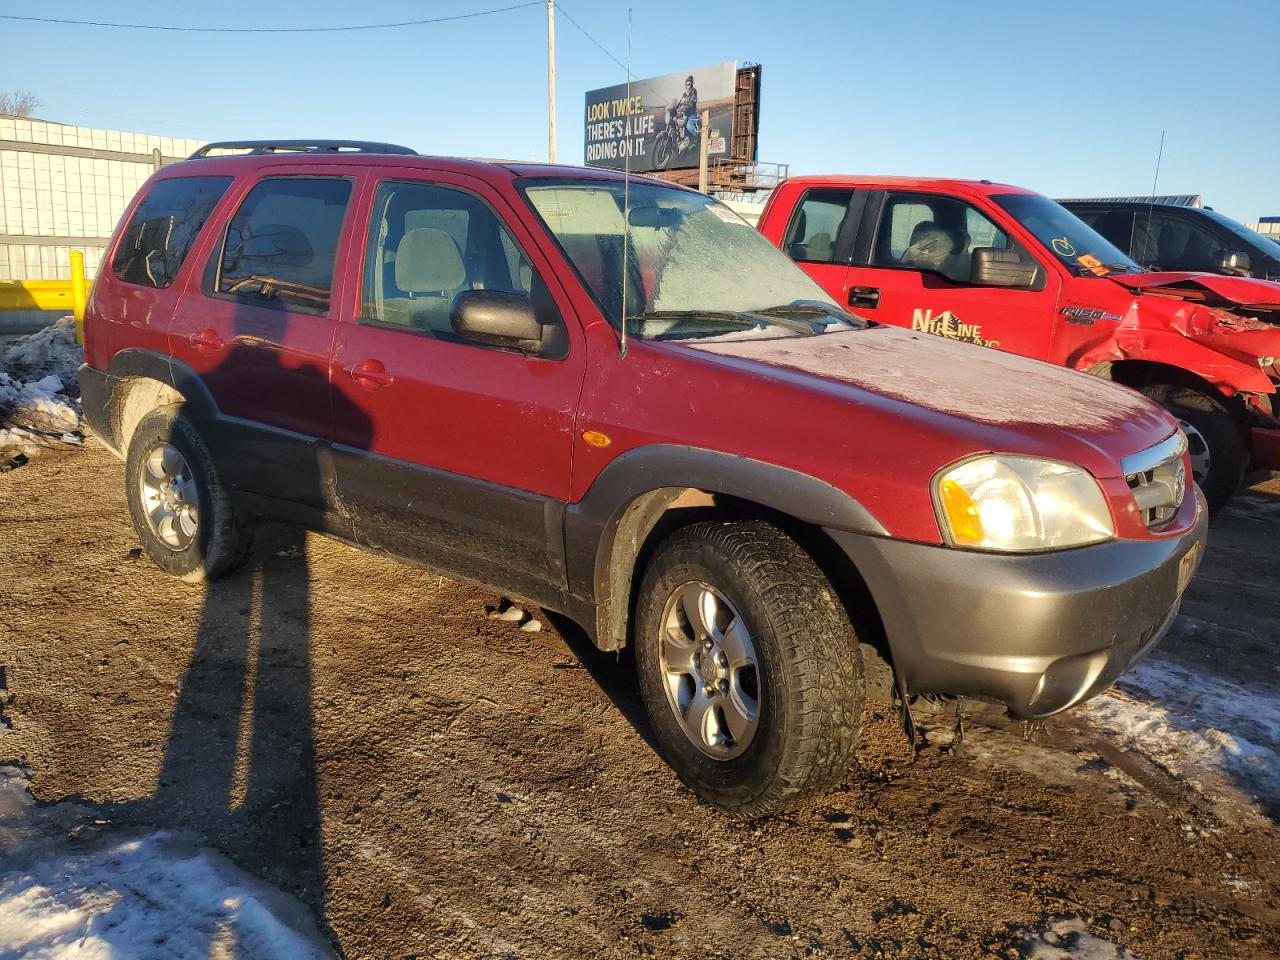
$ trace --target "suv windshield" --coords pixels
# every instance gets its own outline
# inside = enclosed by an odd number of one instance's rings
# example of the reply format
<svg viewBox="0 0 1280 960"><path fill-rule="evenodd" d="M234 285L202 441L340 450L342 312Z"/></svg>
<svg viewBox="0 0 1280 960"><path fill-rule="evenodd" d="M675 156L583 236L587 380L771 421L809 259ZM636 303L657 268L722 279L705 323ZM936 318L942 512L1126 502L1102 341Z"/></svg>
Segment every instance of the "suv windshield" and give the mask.
<svg viewBox="0 0 1280 960"><path fill-rule="evenodd" d="M1105 276L1109 274L1142 272L1141 267L1070 211L1045 196L1034 194L1001 194L991 198L1037 238L1060 261L1079 276Z"/></svg>
<svg viewBox="0 0 1280 960"><path fill-rule="evenodd" d="M642 181L631 182L624 218L624 181L558 179L527 184L522 188L530 204L551 233L612 325L621 328L625 285L627 332L639 338L659 340L807 335L866 325L837 306L812 280L746 222L723 205L701 194ZM623 274L624 240L626 267L625 283Z"/></svg>

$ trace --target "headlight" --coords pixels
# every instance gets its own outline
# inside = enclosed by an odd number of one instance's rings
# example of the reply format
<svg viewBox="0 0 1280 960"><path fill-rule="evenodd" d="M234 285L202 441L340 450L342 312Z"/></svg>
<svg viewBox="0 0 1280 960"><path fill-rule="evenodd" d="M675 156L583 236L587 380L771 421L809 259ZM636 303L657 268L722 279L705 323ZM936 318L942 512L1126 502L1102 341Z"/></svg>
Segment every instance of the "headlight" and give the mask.
<svg viewBox="0 0 1280 960"><path fill-rule="evenodd" d="M1095 478L1079 467L1054 461L1027 457L989 455L966 461L942 473L935 482L934 496L937 513L949 542L955 547L1006 552L1028 552L1068 548L1113 539L1114 527L1106 500Z"/></svg>

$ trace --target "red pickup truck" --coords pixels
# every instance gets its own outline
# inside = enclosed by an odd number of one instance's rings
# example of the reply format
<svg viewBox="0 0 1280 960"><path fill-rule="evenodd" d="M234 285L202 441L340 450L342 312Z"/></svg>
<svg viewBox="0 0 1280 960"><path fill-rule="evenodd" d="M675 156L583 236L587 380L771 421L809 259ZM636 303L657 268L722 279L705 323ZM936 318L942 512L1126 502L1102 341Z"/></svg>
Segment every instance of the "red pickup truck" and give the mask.
<svg viewBox="0 0 1280 960"><path fill-rule="evenodd" d="M1021 188L987 181L867 176L816 176L789 179L773 192L757 226L841 304L870 319L1075 368L1139 390L1171 411L1181 422L1189 440L1195 477L1213 508L1233 495L1251 461L1257 468L1280 469L1280 406L1276 394L1280 361L1280 284L1254 279L1190 273L1147 272L1072 213L1046 197Z"/></svg>

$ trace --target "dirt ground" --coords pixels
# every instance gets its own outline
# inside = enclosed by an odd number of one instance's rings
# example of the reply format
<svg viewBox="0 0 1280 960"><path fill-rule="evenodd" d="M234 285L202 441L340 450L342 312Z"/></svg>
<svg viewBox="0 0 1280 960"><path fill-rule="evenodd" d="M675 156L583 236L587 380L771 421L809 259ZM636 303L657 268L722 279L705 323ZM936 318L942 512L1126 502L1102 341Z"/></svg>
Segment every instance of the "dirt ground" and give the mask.
<svg viewBox="0 0 1280 960"><path fill-rule="evenodd" d="M1065 718L1028 743L1016 729L971 731L971 760L929 747L913 761L892 715L873 707L859 765L838 789L797 812L753 824L733 821L695 800L654 753L627 661L598 653L569 628L529 633L485 616L491 595L318 538L277 531L259 545L251 568L206 590L171 581L141 554L124 506L120 465L98 446L40 459L0 478L0 704L11 730L0 732L0 760L26 766L40 801L80 798L110 824L188 828L250 871L302 898L345 957L1014 957L1028 954L1027 933L1064 916L1143 958L1280 956L1280 841L1271 818L1241 805L1210 803L1190 785ZM1256 487L1214 523L1208 560L1187 598L1186 613L1223 629L1169 642L1165 653L1236 677L1279 686L1273 641L1280 618L1280 482Z"/></svg>

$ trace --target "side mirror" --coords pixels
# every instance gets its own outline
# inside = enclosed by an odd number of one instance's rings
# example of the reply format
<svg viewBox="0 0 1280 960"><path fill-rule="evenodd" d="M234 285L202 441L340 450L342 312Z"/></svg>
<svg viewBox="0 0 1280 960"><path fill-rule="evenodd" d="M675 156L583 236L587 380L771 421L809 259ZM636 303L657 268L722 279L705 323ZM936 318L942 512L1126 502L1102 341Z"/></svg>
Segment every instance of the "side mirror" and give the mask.
<svg viewBox="0 0 1280 960"><path fill-rule="evenodd" d="M1246 277L1251 276L1251 260L1247 253L1240 251L1228 251L1223 253L1218 265L1219 271L1224 274Z"/></svg>
<svg viewBox="0 0 1280 960"><path fill-rule="evenodd" d="M970 282L976 285L1000 287L1030 287L1035 283L1037 264L1024 260L1017 251L985 247L973 248L972 255Z"/></svg>
<svg viewBox="0 0 1280 960"><path fill-rule="evenodd" d="M464 340L513 349L536 356L562 357L566 346L562 322L545 322L548 318L541 319L531 298L522 294L493 290L466 290L456 296L451 307L450 320L454 333Z"/></svg>

